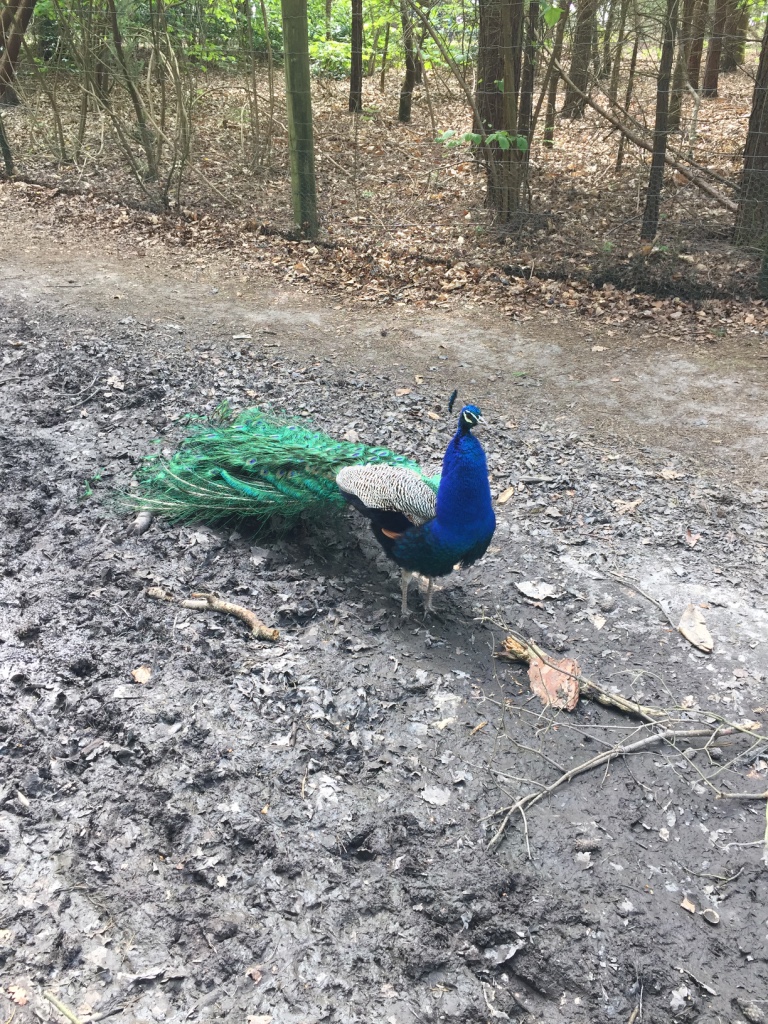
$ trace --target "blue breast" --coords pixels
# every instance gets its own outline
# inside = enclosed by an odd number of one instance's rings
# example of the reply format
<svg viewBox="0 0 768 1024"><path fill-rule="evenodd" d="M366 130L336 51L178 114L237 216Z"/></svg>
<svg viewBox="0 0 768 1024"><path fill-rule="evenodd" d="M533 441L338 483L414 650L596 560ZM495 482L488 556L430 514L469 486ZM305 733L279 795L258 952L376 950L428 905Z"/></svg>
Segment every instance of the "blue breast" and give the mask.
<svg viewBox="0 0 768 1024"><path fill-rule="evenodd" d="M445 454L437 497L436 517L421 527L413 527L391 545L389 554L402 568L429 576L448 575L458 563L469 566L484 554L494 534L496 522L492 506L486 459L481 445L474 436L460 428L454 436Z"/></svg>

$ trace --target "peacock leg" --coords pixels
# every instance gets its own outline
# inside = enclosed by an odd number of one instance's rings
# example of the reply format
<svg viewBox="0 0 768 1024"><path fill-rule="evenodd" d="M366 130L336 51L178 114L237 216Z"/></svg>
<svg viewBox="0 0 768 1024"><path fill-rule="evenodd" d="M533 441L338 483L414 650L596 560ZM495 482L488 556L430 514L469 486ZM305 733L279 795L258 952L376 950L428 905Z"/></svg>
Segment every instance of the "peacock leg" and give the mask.
<svg viewBox="0 0 768 1024"><path fill-rule="evenodd" d="M426 612L430 612L434 611L432 602L434 583L434 578L429 577L426 598Z"/></svg>
<svg viewBox="0 0 768 1024"><path fill-rule="evenodd" d="M408 589L413 573L401 568L401 590L402 596L401 615L406 618L410 613L408 607L408 601L407 597L408 593Z"/></svg>

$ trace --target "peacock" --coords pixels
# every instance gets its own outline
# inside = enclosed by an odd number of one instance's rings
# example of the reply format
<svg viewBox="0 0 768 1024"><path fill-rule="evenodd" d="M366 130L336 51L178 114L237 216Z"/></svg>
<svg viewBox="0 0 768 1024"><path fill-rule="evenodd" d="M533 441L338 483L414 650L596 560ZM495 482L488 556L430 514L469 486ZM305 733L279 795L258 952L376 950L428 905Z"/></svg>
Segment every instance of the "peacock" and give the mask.
<svg viewBox="0 0 768 1024"><path fill-rule="evenodd" d="M459 413L457 428L445 452L440 477L429 477L414 461L389 449L330 437L288 417L254 406L233 417L229 412L198 420L170 460L147 458L138 475L140 490L134 506L177 522L214 522L236 518L251 518L262 524L289 525L302 515L324 517L348 503L369 521L374 535L388 557L401 568L402 616L408 616L408 587L415 572L428 579L426 610L432 612L433 580L474 563L485 553L496 530L485 453L471 430L483 421L479 407L466 404ZM455 391L448 404L453 411Z"/></svg>

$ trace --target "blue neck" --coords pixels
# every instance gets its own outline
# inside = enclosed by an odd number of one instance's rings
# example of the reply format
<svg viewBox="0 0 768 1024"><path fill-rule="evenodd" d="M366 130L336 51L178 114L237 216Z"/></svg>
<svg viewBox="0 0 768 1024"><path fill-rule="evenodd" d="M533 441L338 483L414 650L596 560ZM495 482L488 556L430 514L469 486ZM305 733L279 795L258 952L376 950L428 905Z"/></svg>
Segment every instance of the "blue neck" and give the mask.
<svg viewBox="0 0 768 1024"><path fill-rule="evenodd" d="M443 460L442 473L437 495L435 525L440 532L458 536L469 536L485 528L494 521L486 458L482 447L477 439L467 429L460 426L448 446Z"/></svg>

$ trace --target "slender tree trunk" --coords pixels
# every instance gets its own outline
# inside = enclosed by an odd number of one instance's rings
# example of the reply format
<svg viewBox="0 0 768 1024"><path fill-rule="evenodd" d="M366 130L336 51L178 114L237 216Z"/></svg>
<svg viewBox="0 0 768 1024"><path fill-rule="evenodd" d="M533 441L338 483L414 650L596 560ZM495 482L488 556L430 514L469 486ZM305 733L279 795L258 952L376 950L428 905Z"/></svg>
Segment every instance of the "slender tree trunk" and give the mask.
<svg viewBox="0 0 768 1024"><path fill-rule="evenodd" d="M621 9L623 5L620 0L609 0L608 12L604 29L602 44L602 55L600 63L599 75L600 79L608 79L611 73L611 45L613 29L617 8L619 8L619 17L621 17Z"/></svg>
<svg viewBox="0 0 768 1024"><path fill-rule="evenodd" d="M570 69L568 75L576 89L566 87L565 99L560 115L565 118L578 119L583 116L586 103L584 96L589 90L589 70L592 47L592 37L597 5L597 0L578 0Z"/></svg>
<svg viewBox="0 0 768 1024"><path fill-rule="evenodd" d="M122 44L122 38L119 26L115 0L107 0L107 9L110 20L113 43L118 63L123 75L123 80L133 105L142 146L147 160L147 178L152 181L157 177L158 169L152 133L149 125L145 108L140 95L136 87Z"/></svg>
<svg viewBox="0 0 768 1024"><path fill-rule="evenodd" d="M36 0L20 0L14 12L8 29L4 29L5 44L0 60L0 100L16 99L12 87L12 83L15 76L21 50L22 41L32 16Z"/></svg>
<svg viewBox="0 0 768 1024"><path fill-rule="evenodd" d="M638 26L636 26L635 37L629 67L627 85L625 94L624 109L628 112L631 103L640 41ZM615 169L617 173L622 167L625 144L625 136L622 134L619 140Z"/></svg>
<svg viewBox="0 0 768 1024"><path fill-rule="evenodd" d="M385 83L386 67L388 55L388 49L390 36L391 24L387 22L385 31L385 35L381 61L380 84L380 90L383 94L385 90Z"/></svg>
<svg viewBox="0 0 768 1024"><path fill-rule="evenodd" d="M702 92L703 98L716 98L718 93L718 83L720 60L722 50L727 10L727 0L715 0L715 9L713 26L708 45Z"/></svg>
<svg viewBox="0 0 768 1024"><path fill-rule="evenodd" d="M349 109L350 114L362 111L363 63L362 57L363 35L363 9L362 0L351 0L351 53L350 76Z"/></svg>
<svg viewBox="0 0 768 1024"><path fill-rule="evenodd" d="M735 71L744 63L746 47L746 39L749 22L749 11L748 0L727 0L727 10L722 51L720 63L720 71L727 73Z"/></svg>
<svg viewBox="0 0 768 1024"><path fill-rule="evenodd" d="M694 0L694 8L687 70L688 74L688 82L696 92L699 88L702 56L709 10L709 0Z"/></svg>
<svg viewBox="0 0 768 1024"><path fill-rule="evenodd" d="M314 149L309 59L307 8L307 0L282 0L282 12L285 64L286 92L294 220L304 237L316 238L318 229L315 181Z"/></svg>
<svg viewBox="0 0 768 1024"><path fill-rule="evenodd" d="M735 225L735 240L741 244L759 244L768 245L768 24L763 37L759 63L754 90L745 149L739 203Z"/></svg>
<svg viewBox="0 0 768 1024"><path fill-rule="evenodd" d="M398 119L402 123L410 123L412 107L412 95L416 80L416 65L413 26L406 0L400 0L401 21L406 62L406 71L400 95Z"/></svg>
<svg viewBox="0 0 768 1024"><path fill-rule="evenodd" d="M690 51L692 24L695 0L682 0L681 16L678 47L675 62L668 120L668 128L670 133L675 132L679 129L681 117L683 96L686 91L687 69Z"/></svg>
<svg viewBox="0 0 768 1024"><path fill-rule="evenodd" d="M539 0L529 0L527 27L523 59L517 125L517 134L524 137L530 142L536 55L537 34L540 14ZM527 150L525 154L527 160Z"/></svg>
<svg viewBox="0 0 768 1024"><path fill-rule="evenodd" d="M617 99L622 57L625 40L626 24L630 0L622 0L621 4L619 26L616 45L611 71L611 76L608 93L611 100L615 103Z"/></svg>
<svg viewBox="0 0 768 1024"><path fill-rule="evenodd" d="M555 36L552 54L553 55L552 68L548 89L543 142L545 146L554 146L554 133L556 117L556 109L557 91L560 78L559 73L554 65L560 62L563 47L564 35L570 7L570 0L558 0L562 13L556 25Z"/></svg>
<svg viewBox="0 0 768 1024"><path fill-rule="evenodd" d="M664 23L662 49L657 86L657 97L653 149L649 179L640 237L642 240L652 242L657 234L668 133L668 116L671 80L679 4L679 0L667 0Z"/></svg>
<svg viewBox="0 0 768 1024"><path fill-rule="evenodd" d="M332 37L332 0L325 0L325 35L326 41L330 41Z"/></svg>
<svg viewBox="0 0 768 1024"><path fill-rule="evenodd" d="M3 158L7 178L13 177L14 171L14 164L12 152L7 137L3 120L0 113L0 153Z"/></svg>

